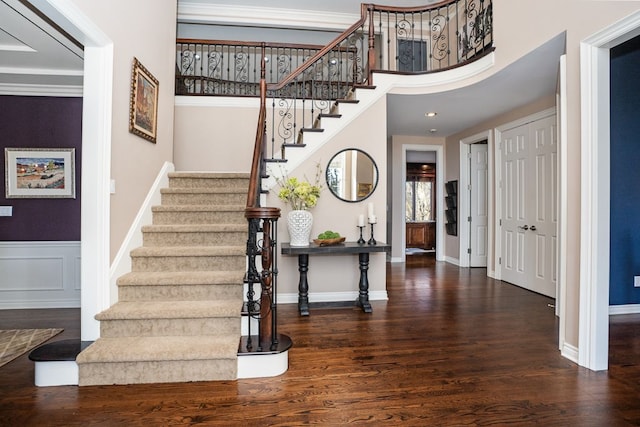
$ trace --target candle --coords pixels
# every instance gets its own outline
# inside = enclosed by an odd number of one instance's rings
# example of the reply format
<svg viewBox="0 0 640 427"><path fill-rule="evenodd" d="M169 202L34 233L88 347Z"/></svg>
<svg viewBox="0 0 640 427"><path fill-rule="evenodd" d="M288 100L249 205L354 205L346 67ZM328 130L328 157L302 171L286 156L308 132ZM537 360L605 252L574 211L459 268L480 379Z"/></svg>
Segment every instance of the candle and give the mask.
<svg viewBox="0 0 640 427"><path fill-rule="evenodd" d="M369 223L371 224L375 224L377 221L377 217L374 215L370 215L369 218Z"/></svg>
<svg viewBox="0 0 640 427"><path fill-rule="evenodd" d="M373 203L368 203L368 216L369 218L374 217L374 207Z"/></svg>
<svg viewBox="0 0 640 427"><path fill-rule="evenodd" d="M365 226L364 215L362 214L360 214L358 218L358 225L359 227L363 227Z"/></svg>

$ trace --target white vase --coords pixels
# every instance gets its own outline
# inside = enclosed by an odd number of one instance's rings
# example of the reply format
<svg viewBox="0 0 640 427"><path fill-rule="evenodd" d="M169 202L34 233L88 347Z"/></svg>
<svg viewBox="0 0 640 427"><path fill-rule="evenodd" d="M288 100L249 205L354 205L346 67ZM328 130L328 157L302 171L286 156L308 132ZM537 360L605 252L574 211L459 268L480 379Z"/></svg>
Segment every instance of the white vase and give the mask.
<svg viewBox="0 0 640 427"><path fill-rule="evenodd" d="M304 210L291 210L287 216L287 224L290 237L290 246L308 246L310 242L310 236L313 220L311 212Z"/></svg>

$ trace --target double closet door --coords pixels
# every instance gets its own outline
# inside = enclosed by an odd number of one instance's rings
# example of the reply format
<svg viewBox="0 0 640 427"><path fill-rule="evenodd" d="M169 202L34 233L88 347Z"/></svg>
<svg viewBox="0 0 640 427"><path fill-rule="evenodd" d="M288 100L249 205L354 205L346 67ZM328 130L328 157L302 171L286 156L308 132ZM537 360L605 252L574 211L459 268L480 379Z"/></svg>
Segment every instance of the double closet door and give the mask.
<svg viewBox="0 0 640 427"><path fill-rule="evenodd" d="M556 292L557 204L557 144L556 119L554 115L504 131L501 140L501 194L502 198L501 229L502 250L501 265L502 280L550 297L555 298Z"/></svg>

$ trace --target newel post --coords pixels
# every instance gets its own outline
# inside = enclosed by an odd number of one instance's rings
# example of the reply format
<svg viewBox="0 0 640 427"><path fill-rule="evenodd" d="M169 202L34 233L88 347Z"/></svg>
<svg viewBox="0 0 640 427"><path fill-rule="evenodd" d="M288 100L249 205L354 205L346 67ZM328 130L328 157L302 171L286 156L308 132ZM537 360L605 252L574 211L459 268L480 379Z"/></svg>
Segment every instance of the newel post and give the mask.
<svg viewBox="0 0 640 427"><path fill-rule="evenodd" d="M367 7L369 15L369 30L368 41L368 85L373 85L373 71L376 66L375 41L374 9L374 4L368 4Z"/></svg>

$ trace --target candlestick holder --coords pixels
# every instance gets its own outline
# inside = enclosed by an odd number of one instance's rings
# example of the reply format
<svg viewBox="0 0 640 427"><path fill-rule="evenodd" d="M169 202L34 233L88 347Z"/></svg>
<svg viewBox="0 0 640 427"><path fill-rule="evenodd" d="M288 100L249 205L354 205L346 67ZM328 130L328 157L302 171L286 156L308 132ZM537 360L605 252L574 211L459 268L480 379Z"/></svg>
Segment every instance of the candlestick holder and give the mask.
<svg viewBox="0 0 640 427"><path fill-rule="evenodd" d="M370 238L367 243L370 245L376 245L377 243L374 237L374 224L376 224L372 222L371 224L370 222L371 230L371 234Z"/></svg>
<svg viewBox="0 0 640 427"><path fill-rule="evenodd" d="M361 245L365 243L365 241L363 238L363 229L366 227L364 226L358 226L359 230L360 237L359 238L357 241L357 243Z"/></svg>

